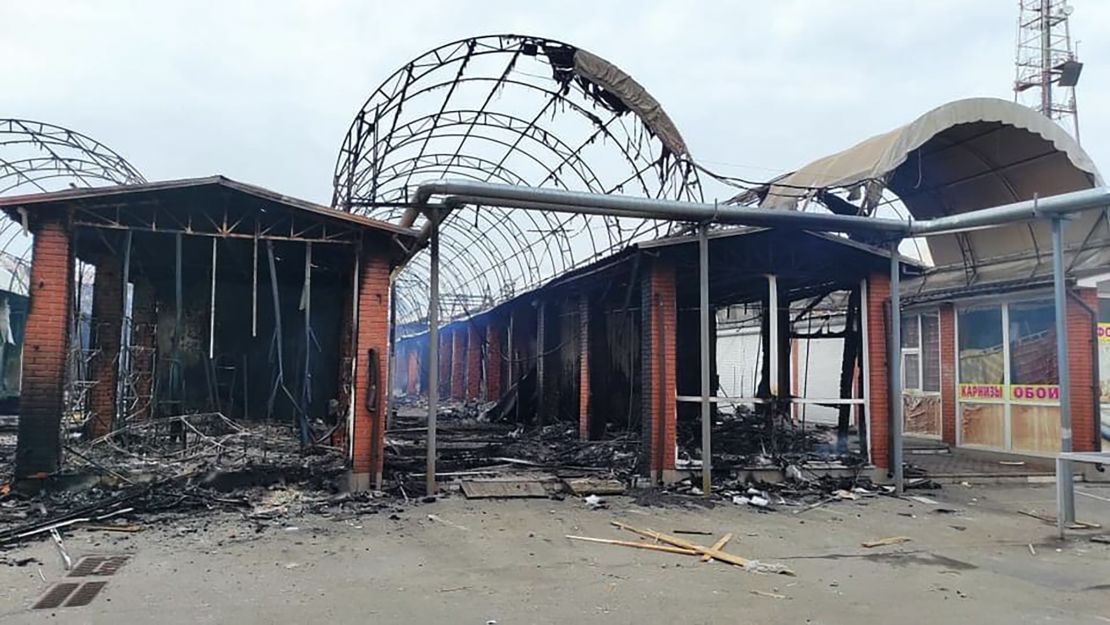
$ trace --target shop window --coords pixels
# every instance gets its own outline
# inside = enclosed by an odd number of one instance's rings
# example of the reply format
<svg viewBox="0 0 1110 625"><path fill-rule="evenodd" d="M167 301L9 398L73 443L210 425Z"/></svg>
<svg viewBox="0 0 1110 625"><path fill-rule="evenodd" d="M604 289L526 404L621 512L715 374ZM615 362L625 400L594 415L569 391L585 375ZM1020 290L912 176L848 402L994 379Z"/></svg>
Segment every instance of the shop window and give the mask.
<svg viewBox="0 0 1110 625"><path fill-rule="evenodd" d="M903 386L904 390L920 390L920 376L919 355L915 353L905 353L903 363Z"/></svg>
<svg viewBox="0 0 1110 625"><path fill-rule="evenodd" d="M1016 385L1054 385L1058 383L1056 337L1054 308L1051 302L1009 304L1010 383Z"/></svg>
<svg viewBox="0 0 1110 625"><path fill-rule="evenodd" d="M919 338L918 315L904 315L901 324L901 336L902 340L901 344L903 348L913 348L915 349L919 347Z"/></svg>
<svg viewBox="0 0 1110 625"><path fill-rule="evenodd" d="M941 365L940 356L940 340L939 317L934 314L923 314L921 318L921 356L922 378L922 390L929 392L940 392L940 369Z"/></svg>
<svg viewBox="0 0 1110 625"><path fill-rule="evenodd" d="M988 306L961 310L958 316L959 379L962 384L983 384L1000 385L1004 384L1004 362L1002 316L1001 306Z"/></svg>
<svg viewBox="0 0 1110 625"><path fill-rule="evenodd" d="M903 389L909 391L939 392L940 388L939 323L939 317L934 313L903 315L901 337L903 376Z"/></svg>

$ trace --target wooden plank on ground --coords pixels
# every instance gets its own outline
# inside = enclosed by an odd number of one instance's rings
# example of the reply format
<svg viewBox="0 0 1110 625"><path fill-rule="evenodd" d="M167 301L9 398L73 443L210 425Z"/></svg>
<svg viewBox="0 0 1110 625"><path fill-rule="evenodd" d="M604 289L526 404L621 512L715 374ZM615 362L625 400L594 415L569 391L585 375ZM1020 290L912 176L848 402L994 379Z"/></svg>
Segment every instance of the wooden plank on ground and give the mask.
<svg viewBox="0 0 1110 625"><path fill-rule="evenodd" d="M708 562L714 558L715 554L719 553L728 543L732 539L733 535L732 533L727 533L715 543L710 548L709 552L703 554L701 557L701 562Z"/></svg>
<svg viewBox="0 0 1110 625"><path fill-rule="evenodd" d="M546 498L549 494L541 482L531 480L509 481L464 480L461 485L464 495L469 499L502 498Z"/></svg>
<svg viewBox="0 0 1110 625"><path fill-rule="evenodd" d="M894 536L871 541L862 542L861 545L866 548L872 548L880 546L884 546L898 544L911 541L911 537L901 536Z"/></svg>
<svg viewBox="0 0 1110 625"><path fill-rule="evenodd" d="M749 560L739 556L720 551L714 553L708 548L689 541L649 529L640 529L621 522L614 521L613 525L619 528L666 543L702 554L711 553L711 557L718 560L743 567L749 565Z"/></svg>
<svg viewBox="0 0 1110 625"><path fill-rule="evenodd" d="M591 494L604 495L614 495L623 494L626 489L624 483L615 479L603 479L595 477L584 477L586 478L568 479L564 481L569 490L576 496L583 496Z"/></svg>
<svg viewBox="0 0 1110 625"><path fill-rule="evenodd" d="M676 547L643 542L628 541L569 535L564 536L569 539L604 544L615 545L670 553L686 555L697 555L697 551Z"/></svg>

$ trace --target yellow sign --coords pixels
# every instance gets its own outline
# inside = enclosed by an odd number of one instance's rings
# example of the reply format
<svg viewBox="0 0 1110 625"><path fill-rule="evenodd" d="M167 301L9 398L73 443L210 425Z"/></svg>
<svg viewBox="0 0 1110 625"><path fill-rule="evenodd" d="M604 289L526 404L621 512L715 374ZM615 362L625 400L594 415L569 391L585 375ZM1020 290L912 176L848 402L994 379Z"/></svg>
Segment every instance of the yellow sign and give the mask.
<svg viewBox="0 0 1110 625"><path fill-rule="evenodd" d="M1110 342L1110 323L1097 323L1097 332L1098 340L1102 342Z"/></svg>
<svg viewBox="0 0 1110 625"><path fill-rule="evenodd" d="M1059 401L1059 385L1010 385L1010 400L1020 402L1041 402L1050 403Z"/></svg>
<svg viewBox="0 0 1110 625"><path fill-rule="evenodd" d="M959 400L1004 400L1003 385L997 384L959 384Z"/></svg>

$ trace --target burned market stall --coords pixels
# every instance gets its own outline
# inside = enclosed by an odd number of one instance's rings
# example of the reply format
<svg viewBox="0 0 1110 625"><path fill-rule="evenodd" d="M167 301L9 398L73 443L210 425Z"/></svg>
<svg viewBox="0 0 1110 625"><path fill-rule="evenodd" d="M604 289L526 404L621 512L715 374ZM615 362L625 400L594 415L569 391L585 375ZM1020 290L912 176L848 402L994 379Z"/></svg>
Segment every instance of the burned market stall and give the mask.
<svg viewBox="0 0 1110 625"><path fill-rule="evenodd" d="M357 215L326 208L220 177L4 197L0 203L9 216L34 234L16 469L16 480L30 484L57 472L66 453L86 461L102 447L133 456L152 455L170 461L201 458L203 449L224 458L232 456L227 441L233 434L236 446L268 445L277 435L284 450L332 450L355 488L366 488L381 470L381 442L384 426L391 274L410 235L406 230ZM85 445L70 444L79 430Z"/></svg>
<svg viewBox="0 0 1110 625"><path fill-rule="evenodd" d="M635 244L612 256L567 273L537 289L488 310L447 322L440 330L440 391L447 400L440 425L449 434L437 451L448 463L444 470L468 470L509 460L552 468L589 467L671 483L701 466L698 237L681 235ZM890 251L840 236L747 228L720 228L709 232L710 356L713 467L722 477L764 470L779 473L789 465L848 471L888 464L884 303L889 294ZM397 378L395 389L413 421L406 424L407 438L390 436L397 454L411 459L396 466L417 467L424 451L422 422L421 367L427 366L426 331L400 337L397 350L411 361L410 379ZM916 265L899 260L902 272L917 273ZM452 439L452 426L465 424L466 433Z"/></svg>

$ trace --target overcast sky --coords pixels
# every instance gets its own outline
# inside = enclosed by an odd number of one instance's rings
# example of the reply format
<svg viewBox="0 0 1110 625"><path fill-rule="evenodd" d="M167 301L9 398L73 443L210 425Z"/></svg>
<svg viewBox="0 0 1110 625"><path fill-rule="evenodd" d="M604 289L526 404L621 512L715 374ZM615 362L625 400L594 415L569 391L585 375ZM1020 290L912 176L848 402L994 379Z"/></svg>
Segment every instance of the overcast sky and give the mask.
<svg viewBox="0 0 1110 625"><path fill-rule="evenodd" d="M656 96L682 131L695 157L722 172L761 180L904 123L945 101L972 96L1011 97L1017 6L1016 0L693 2L348 2L39 2L0 0L0 117L23 117L73 127L115 148L151 180L221 174L319 202L330 202L332 173L343 134L365 98L390 73L420 53L454 39L501 32L532 34L566 41L601 55L630 73ZM1072 34L1085 65L1078 95L1083 145L1105 172L1110 158L1110 1L1073 0Z"/></svg>

